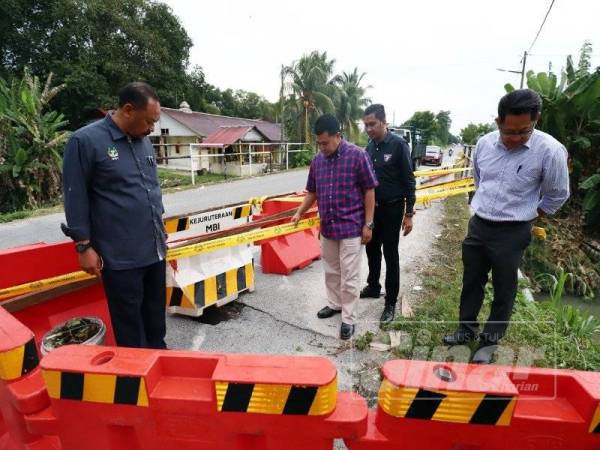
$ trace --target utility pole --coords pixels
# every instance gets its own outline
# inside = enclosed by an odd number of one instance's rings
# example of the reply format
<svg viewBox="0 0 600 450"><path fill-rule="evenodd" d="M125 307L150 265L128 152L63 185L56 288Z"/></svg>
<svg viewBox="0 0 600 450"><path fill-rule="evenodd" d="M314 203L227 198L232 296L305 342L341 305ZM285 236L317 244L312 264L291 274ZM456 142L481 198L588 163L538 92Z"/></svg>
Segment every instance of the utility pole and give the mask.
<svg viewBox="0 0 600 450"><path fill-rule="evenodd" d="M523 89L524 84L525 72L527 56L527 51L525 51L523 55L522 64L521 76L520 89Z"/></svg>
<svg viewBox="0 0 600 450"><path fill-rule="evenodd" d="M284 66L282 63L280 75L281 79L280 92L280 129L280 142L283 142L284 134L284 79L285 75Z"/></svg>
<svg viewBox="0 0 600 450"><path fill-rule="evenodd" d="M524 84L525 77L526 63L528 53L525 51L523 55L522 62L522 69L518 71L516 70L510 70L499 68L495 69L502 72L508 72L521 75L520 88L521 89L523 88Z"/></svg>
<svg viewBox="0 0 600 450"><path fill-rule="evenodd" d="M548 75L550 76L552 72L552 63L550 60L549 62Z"/></svg>

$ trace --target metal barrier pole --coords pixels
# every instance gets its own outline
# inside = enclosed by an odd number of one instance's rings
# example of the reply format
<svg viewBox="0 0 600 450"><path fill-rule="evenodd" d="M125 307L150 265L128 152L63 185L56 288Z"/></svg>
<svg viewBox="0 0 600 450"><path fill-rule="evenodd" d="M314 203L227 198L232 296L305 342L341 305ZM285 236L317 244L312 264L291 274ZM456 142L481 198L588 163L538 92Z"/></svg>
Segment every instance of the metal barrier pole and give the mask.
<svg viewBox="0 0 600 450"><path fill-rule="evenodd" d="M252 176L252 144L249 144L249 160L250 176ZM243 172L239 175L243 176Z"/></svg>
<svg viewBox="0 0 600 450"><path fill-rule="evenodd" d="M194 165L193 156L190 155L190 163L191 171L192 185L195 185L195 176Z"/></svg>

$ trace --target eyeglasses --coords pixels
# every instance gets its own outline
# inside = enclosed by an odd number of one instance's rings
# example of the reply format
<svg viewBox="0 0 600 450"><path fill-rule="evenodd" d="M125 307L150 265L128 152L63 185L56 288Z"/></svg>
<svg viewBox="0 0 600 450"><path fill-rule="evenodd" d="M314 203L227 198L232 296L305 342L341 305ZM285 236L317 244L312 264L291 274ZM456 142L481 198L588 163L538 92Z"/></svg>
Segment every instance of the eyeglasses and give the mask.
<svg viewBox="0 0 600 450"><path fill-rule="evenodd" d="M534 124L531 128L523 131L516 131L518 132L512 131L505 131L500 128L499 129L500 134L504 135L505 136L518 136L525 137L529 136L533 133L536 124Z"/></svg>

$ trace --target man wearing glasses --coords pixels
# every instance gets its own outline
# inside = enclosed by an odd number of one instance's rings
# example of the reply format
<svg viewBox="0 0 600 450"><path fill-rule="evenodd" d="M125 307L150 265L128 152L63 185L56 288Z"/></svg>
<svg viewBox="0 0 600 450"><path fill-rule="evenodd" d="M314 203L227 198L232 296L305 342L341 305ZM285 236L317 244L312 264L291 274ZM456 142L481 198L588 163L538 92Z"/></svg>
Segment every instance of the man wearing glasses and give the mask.
<svg viewBox="0 0 600 450"><path fill-rule="evenodd" d="M510 319L517 290L517 273L524 251L530 242L532 222L536 217L555 213L569 198L569 182L567 164L567 152L564 146L550 135L534 129L540 114L542 102L538 93L528 89L520 89L505 95L499 102L497 119L498 131L487 134L478 141L474 154L473 169L476 191L471 204L474 214L469 223L467 235L462 246L462 254L464 271L459 313L459 326L455 333L443 338L446 345L463 345L479 339L479 344L472 358L473 363L490 364L499 339L504 336ZM490 314L481 334L477 318L484 299L484 289L491 269L494 294Z"/></svg>

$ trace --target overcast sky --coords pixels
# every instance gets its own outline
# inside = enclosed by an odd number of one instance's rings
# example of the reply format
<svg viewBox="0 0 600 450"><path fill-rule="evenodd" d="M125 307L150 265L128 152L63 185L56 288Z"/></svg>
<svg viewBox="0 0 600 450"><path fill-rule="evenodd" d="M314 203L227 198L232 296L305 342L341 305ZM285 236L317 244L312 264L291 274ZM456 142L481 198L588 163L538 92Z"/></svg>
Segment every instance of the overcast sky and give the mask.
<svg viewBox="0 0 600 450"><path fill-rule="evenodd" d="M550 0L471 0L437 1L431 0L397 1L309 0L291 2L277 1L228 0L193 2L186 0L164 0L180 19L193 41L190 62L202 66L209 82L219 87L253 91L274 102L278 99L280 67L291 63L302 55L313 50L325 51L336 60L336 72L350 71L355 67L366 73L366 84L374 86L368 92L370 99L385 104L389 122L401 123L418 110L451 110L452 131L457 134L468 122L491 122L495 116L497 101L504 92L503 85L509 81L518 87L520 75L498 72L496 68L519 70L523 52L529 49L550 4ZM589 38L594 46L593 67L600 65L600 0L557 0L527 62L527 70L546 71L551 60L554 73L561 70L568 54L573 54L576 63L583 41Z"/></svg>

